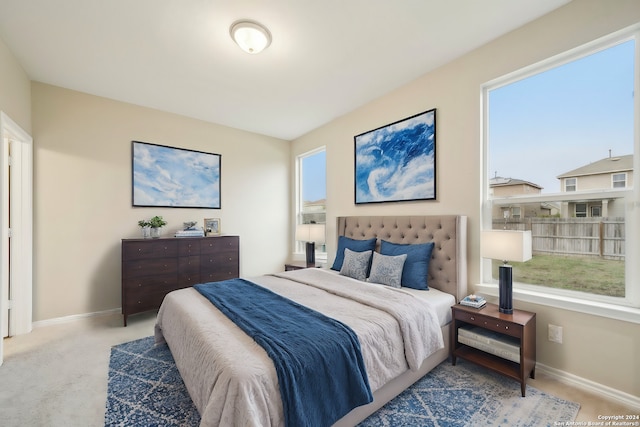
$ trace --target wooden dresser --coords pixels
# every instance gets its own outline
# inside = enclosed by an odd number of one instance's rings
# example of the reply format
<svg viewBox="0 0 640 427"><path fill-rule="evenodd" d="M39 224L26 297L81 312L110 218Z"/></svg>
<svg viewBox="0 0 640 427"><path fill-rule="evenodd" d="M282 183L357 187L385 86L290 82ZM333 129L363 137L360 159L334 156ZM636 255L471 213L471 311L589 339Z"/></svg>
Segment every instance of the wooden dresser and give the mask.
<svg viewBox="0 0 640 427"><path fill-rule="evenodd" d="M127 316L159 308L165 295L174 290L192 286L196 284L235 278L239 277L239 236L218 236L216 237L193 237L149 239L122 239L122 311L124 318L124 326L127 326Z"/></svg>

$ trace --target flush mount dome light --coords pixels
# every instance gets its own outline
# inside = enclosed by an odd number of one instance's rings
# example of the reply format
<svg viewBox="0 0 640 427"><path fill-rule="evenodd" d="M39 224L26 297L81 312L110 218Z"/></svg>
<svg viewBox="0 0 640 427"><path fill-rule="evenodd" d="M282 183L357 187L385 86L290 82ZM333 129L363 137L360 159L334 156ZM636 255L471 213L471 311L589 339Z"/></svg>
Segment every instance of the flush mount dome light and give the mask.
<svg viewBox="0 0 640 427"><path fill-rule="evenodd" d="M241 49L250 54L256 54L260 52L270 45L271 41L271 34L265 27L255 21L245 20L240 20L232 24L230 28L230 33L231 37Z"/></svg>

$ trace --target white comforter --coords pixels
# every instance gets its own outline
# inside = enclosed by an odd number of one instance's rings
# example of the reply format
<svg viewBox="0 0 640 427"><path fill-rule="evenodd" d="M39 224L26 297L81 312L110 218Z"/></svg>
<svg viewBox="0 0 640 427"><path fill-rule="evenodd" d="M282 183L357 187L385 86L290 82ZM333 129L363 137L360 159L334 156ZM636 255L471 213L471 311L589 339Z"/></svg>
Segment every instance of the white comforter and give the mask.
<svg viewBox="0 0 640 427"><path fill-rule="evenodd" d="M280 397L274 365L263 349L244 333L195 289L189 288L172 292L166 296L158 314L156 326L156 342L167 341L189 393L201 415L201 426L280 426L284 424ZM408 369L417 369L425 358L444 346L441 330L435 313L428 303L400 290L361 282L320 269L305 269L268 276L261 276L250 280L340 321L351 327L359 338L372 392Z"/></svg>

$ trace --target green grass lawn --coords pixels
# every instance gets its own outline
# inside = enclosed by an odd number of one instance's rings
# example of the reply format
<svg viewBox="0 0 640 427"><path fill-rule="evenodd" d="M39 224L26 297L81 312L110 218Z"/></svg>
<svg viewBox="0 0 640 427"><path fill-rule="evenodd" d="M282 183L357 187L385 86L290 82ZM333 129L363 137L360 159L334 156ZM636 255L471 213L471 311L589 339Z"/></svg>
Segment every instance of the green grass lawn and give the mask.
<svg viewBox="0 0 640 427"><path fill-rule="evenodd" d="M547 255L534 255L532 259L525 263L513 263L513 281L555 288L567 289L608 296L625 297L624 261L607 260L596 258L567 257ZM502 263L493 261L493 276L498 278L498 266Z"/></svg>

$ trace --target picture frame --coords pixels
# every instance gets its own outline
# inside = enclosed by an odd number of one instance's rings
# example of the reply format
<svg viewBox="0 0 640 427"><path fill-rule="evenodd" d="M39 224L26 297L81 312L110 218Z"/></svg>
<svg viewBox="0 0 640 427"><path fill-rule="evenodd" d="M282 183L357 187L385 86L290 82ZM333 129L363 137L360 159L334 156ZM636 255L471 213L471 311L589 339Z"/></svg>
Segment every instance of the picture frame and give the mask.
<svg viewBox="0 0 640 427"><path fill-rule="evenodd" d="M206 208L211 209L221 209L221 155L217 154L138 141L132 141L132 206L138 207Z"/></svg>
<svg viewBox="0 0 640 427"><path fill-rule="evenodd" d="M360 204L425 200L436 200L436 109L434 108L355 136L354 141L354 200L356 205Z"/></svg>
<svg viewBox="0 0 640 427"><path fill-rule="evenodd" d="M206 236L213 235L220 235L221 233L220 220L219 218L205 218L204 221L204 228L205 234Z"/></svg>

